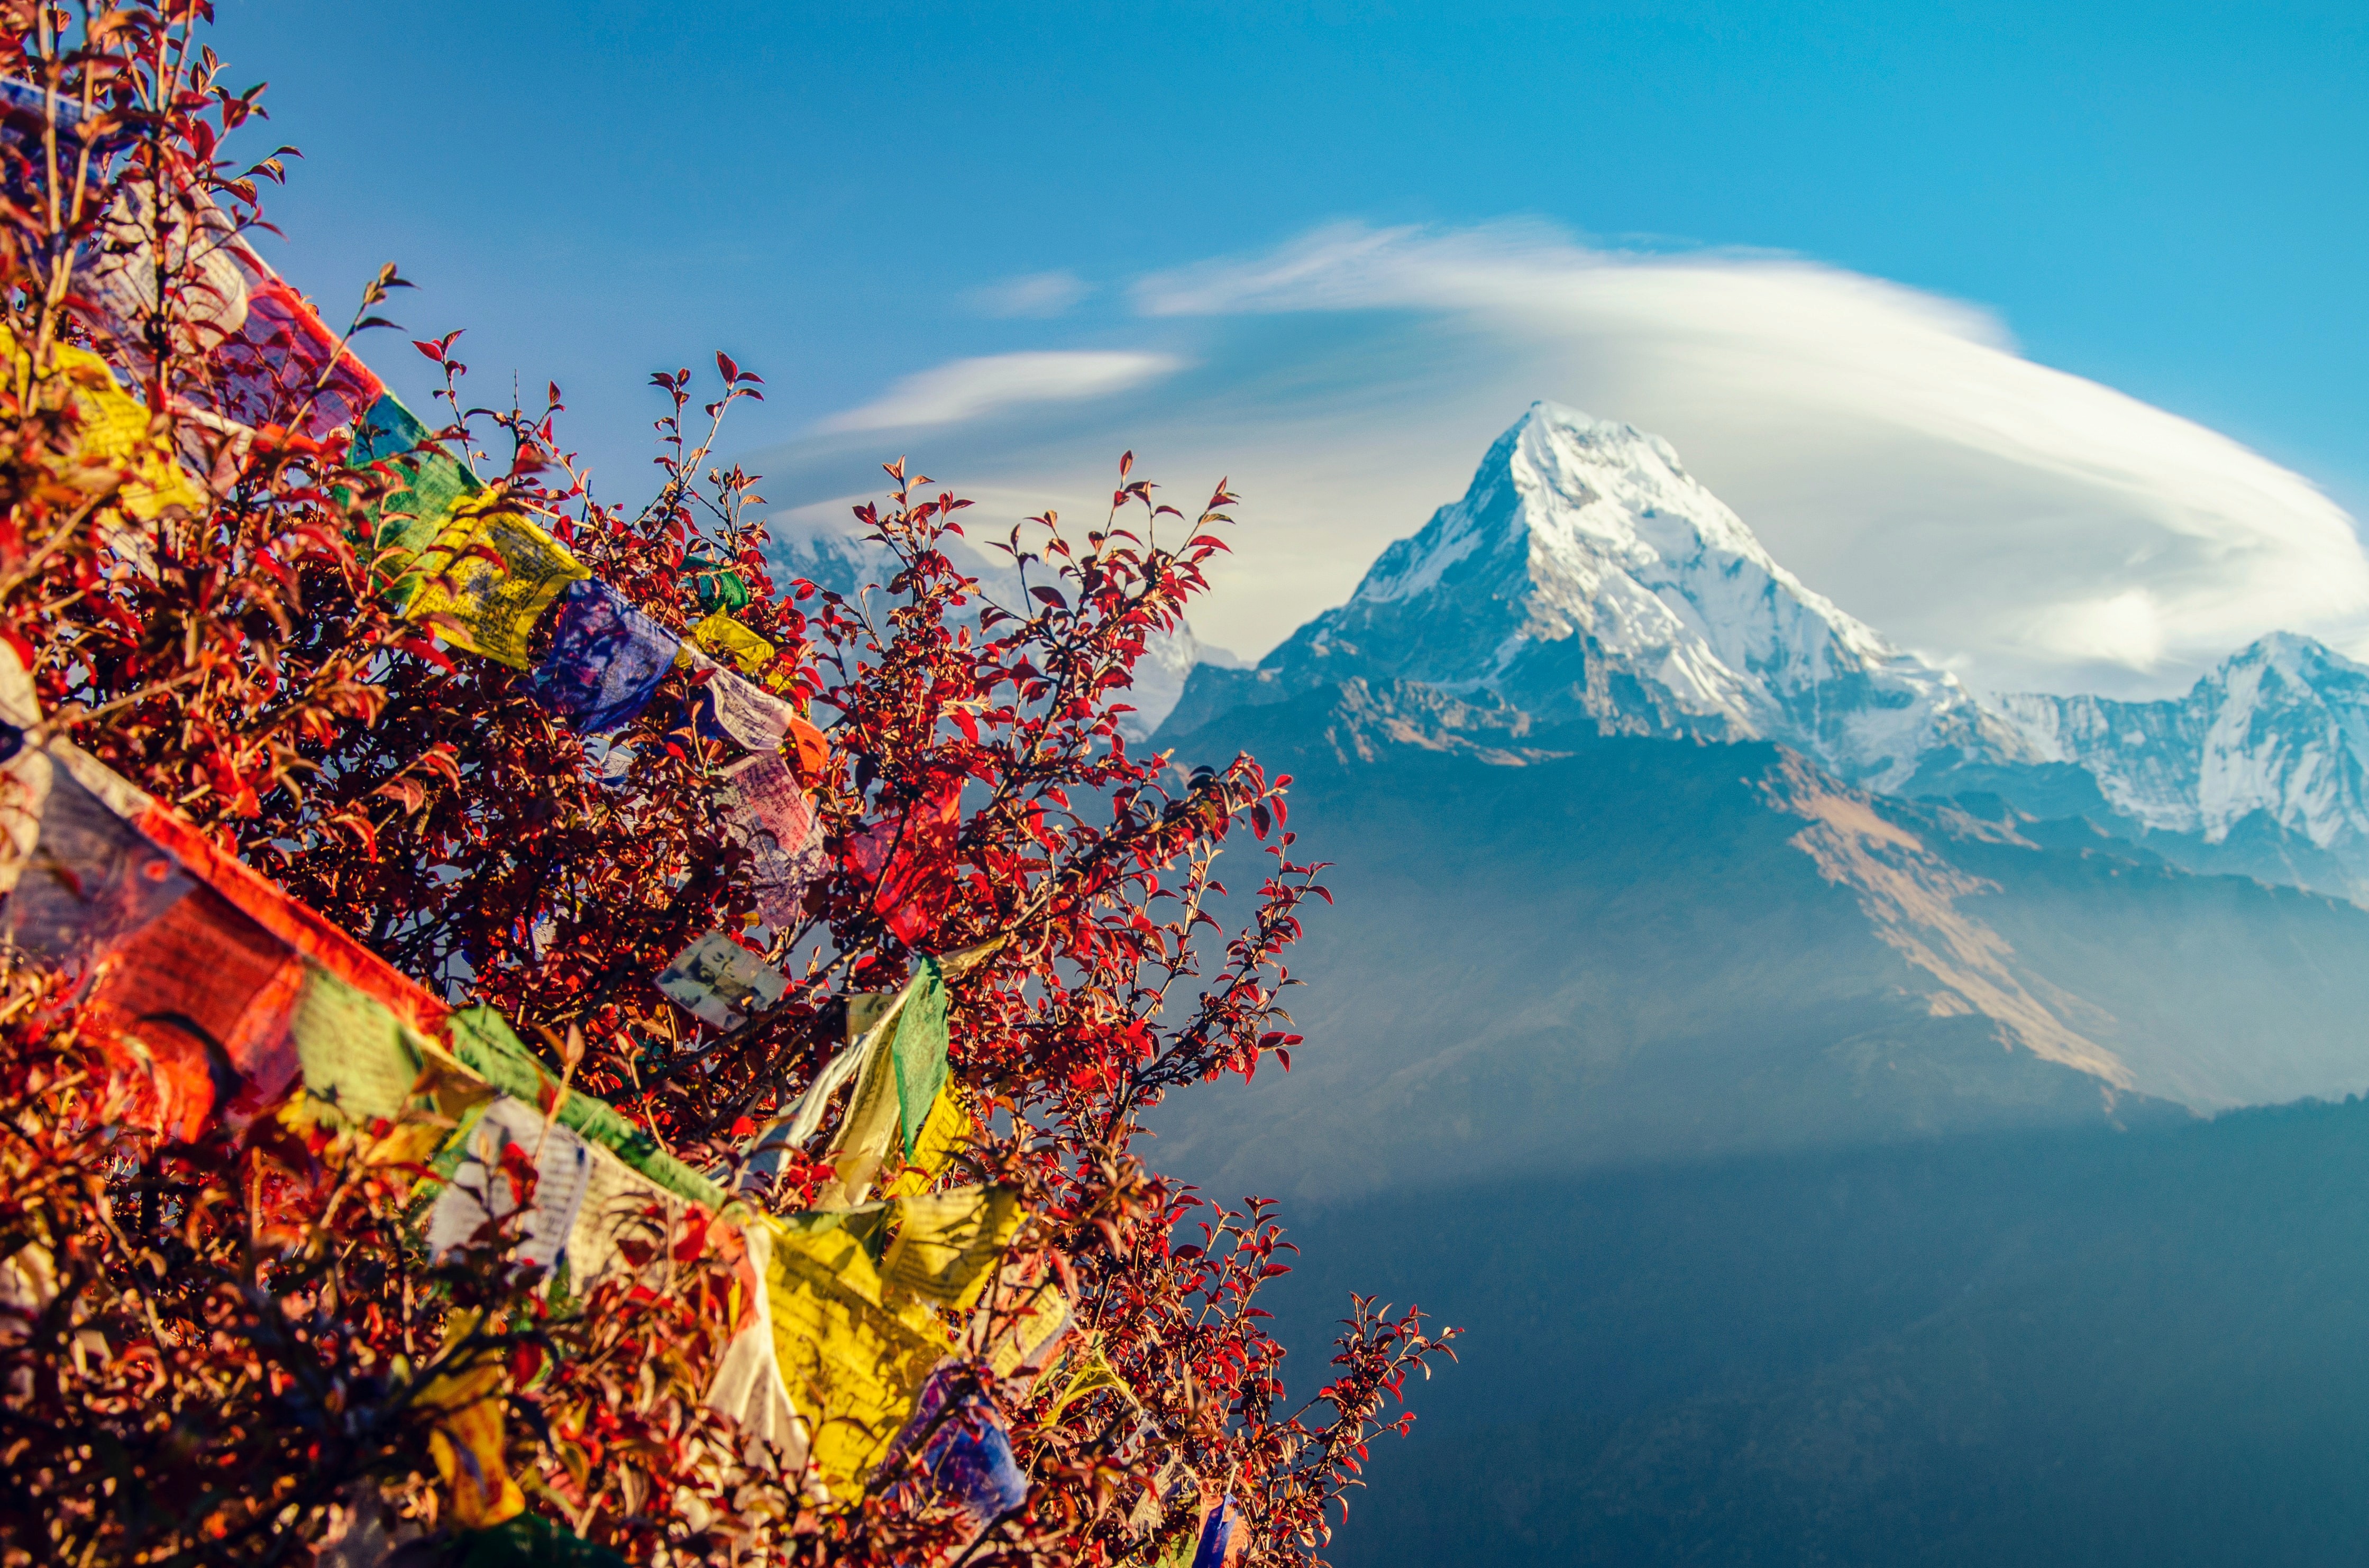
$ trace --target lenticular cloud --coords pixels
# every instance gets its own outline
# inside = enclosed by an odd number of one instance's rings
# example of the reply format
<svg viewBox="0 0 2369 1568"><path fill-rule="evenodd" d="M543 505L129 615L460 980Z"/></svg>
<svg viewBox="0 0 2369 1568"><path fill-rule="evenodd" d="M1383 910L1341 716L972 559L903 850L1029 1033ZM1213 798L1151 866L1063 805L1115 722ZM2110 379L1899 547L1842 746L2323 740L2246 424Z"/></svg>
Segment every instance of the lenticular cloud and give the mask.
<svg viewBox="0 0 2369 1568"><path fill-rule="evenodd" d="M1149 316L1421 312L1451 325L1503 378L1668 435L1802 575L1882 626L1996 685L2167 678L2272 627L2314 630L2361 649L2369 574L2351 518L2307 481L2220 434L2095 383L2022 359L1995 317L1956 302L1796 258L1721 253L1634 256L1590 250L1535 226L1450 231L1327 228L1263 257L1208 263L1144 280L1136 299Z"/></svg>

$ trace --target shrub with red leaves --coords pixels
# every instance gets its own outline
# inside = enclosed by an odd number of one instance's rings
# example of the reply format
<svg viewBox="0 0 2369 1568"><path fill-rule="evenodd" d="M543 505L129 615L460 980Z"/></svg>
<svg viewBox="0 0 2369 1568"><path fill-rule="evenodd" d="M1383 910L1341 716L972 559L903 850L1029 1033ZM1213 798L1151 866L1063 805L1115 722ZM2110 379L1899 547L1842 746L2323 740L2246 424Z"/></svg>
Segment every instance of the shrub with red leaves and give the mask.
<svg viewBox="0 0 2369 1568"><path fill-rule="evenodd" d="M967 503L893 463L887 498L857 519L891 569L854 598L770 576L753 476L714 457L725 415L762 383L719 354L720 390L693 420L691 373L659 374L661 489L641 506L598 497L560 436L557 388L539 409L472 406L454 334L417 344L444 372L439 437L607 582L666 628L684 634L723 596L766 647L739 667L805 711L821 735L787 755L821 824L821 864L791 914L760 910L750 845L724 821L717 776L742 752L703 716L702 670L677 668L624 731L590 743L536 702L522 671L457 649L390 610L372 521L395 481L354 459L327 382L229 391L207 274L210 236L255 224L288 149L247 168L224 161L225 139L261 115L258 91L232 92L200 35L210 7L182 0L103 13L0 8L0 73L27 84L0 138L0 263L14 367L0 393L0 627L34 680L44 725L133 780L436 993L492 1003L562 1077L779 1213L811 1206L831 1169L800 1153L760 1181L748 1149L843 1045L848 997L900 986L921 956L997 944L952 995L949 1062L971 1126L953 1179L1016 1185L1028 1213L1013 1252L1044 1261L1076 1303L1070 1364L1002 1411L1029 1494L966 1551L969 1563L1177 1561L1220 1494L1246 1527L1247 1563L1317 1563L1375 1433L1409 1424L1398 1397L1449 1336L1357 1299L1324 1385L1294 1407L1257 1297L1290 1249L1265 1201L1224 1209L1141 1163L1141 1117L1168 1093L1288 1055L1286 955L1322 867L1295 860L1285 789L1249 758L1189 775L1127 748L1125 698L1149 642L1175 631L1229 521L1224 484L1189 518L1121 462L1108 519L1080 534L1048 513L997 533L1024 592L1003 603L947 553ZM854 1507L821 1508L703 1399L734 1312L731 1250L702 1227L654 1228L632 1271L573 1299L514 1259L517 1219L433 1262L420 1238L421 1149L402 1127L328 1134L268 1115L180 1143L140 1129L149 1076L90 1028L68 978L12 960L0 1004L0 1557L9 1562L433 1562L460 1551L429 1448L451 1388L480 1376L508 1400L507 1458L534 1515L633 1562L925 1562L963 1538L907 1454ZM135 507L136 462L97 458L86 405L64 394L60 351L94 349L142 402L199 498ZM788 979L782 1001L727 1029L695 1021L652 987L672 955L708 931L739 933ZM82 284L96 254L145 269L143 309L100 308ZM1218 924L1221 850L1254 866L1243 928ZM374 351L379 307L402 282L391 265L366 287L348 336Z"/></svg>

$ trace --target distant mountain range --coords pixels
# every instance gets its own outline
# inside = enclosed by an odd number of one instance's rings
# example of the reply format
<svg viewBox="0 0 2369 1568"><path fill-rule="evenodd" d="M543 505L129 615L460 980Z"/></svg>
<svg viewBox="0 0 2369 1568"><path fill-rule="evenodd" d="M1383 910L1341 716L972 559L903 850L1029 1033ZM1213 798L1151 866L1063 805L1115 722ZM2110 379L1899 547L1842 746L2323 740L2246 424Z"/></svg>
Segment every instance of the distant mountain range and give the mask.
<svg viewBox="0 0 2369 1568"><path fill-rule="evenodd" d="M1914 798L1990 793L2037 818L2078 818L2191 869L2234 872L2369 901L2369 670L2304 636L2276 634L2232 656L2183 698L2148 704L2030 693L1985 698L1837 607L1779 565L1738 517L1693 478L1662 439L1542 401L1528 410L1485 455L1465 496L1383 553L1345 606L1320 614L1251 670L1207 669L1184 684L1164 729L1183 736L1225 712L1351 679L1414 681L1460 698L1484 693L1543 724L1578 723L1604 735L1781 742L1844 782Z"/></svg>
<svg viewBox="0 0 2369 1568"><path fill-rule="evenodd" d="M1248 750L1297 778L1294 821L1342 895L1303 948L1305 1064L1288 1084L1182 1110L1172 1134L1246 1190L1341 1194L1386 1188L1407 1163L1463 1178L2046 1123L2113 1122L2347 1093L2369 1085L2369 912L2349 901L2369 818L2361 782L2369 673L2303 637L2266 638L2171 703L2022 696L1986 702L1804 587L1652 436L1539 403L1493 446L1465 496L1384 553L1346 605L1319 616L1251 670L1196 667L1154 740L1189 765Z"/></svg>

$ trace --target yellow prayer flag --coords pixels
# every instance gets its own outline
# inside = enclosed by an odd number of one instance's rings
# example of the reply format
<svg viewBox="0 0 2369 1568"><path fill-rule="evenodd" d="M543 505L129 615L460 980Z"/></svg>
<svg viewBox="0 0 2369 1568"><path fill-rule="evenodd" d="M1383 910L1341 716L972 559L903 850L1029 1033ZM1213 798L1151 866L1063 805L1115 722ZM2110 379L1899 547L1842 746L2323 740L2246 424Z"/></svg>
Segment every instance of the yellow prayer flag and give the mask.
<svg viewBox="0 0 2369 1568"><path fill-rule="evenodd" d="M951 1166L956 1156L969 1143L973 1121L962 1093L951 1081L941 1091L921 1129L910 1162L883 1189L884 1196L907 1197L921 1195ZM896 1108L892 1089L888 1104L892 1114Z"/></svg>
<svg viewBox="0 0 2369 1568"><path fill-rule="evenodd" d="M775 649L772 644L718 609L692 628L691 638L702 647L731 658L746 674L756 676L774 657Z"/></svg>
<svg viewBox="0 0 2369 1568"><path fill-rule="evenodd" d="M532 667L528 643L540 614L567 584L592 575L567 550L496 487L455 504L447 525L417 558L412 569L421 581L402 612L411 619L439 616L438 631L452 643L521 670Z"/></svg>
<svg viewBox="0 0 2369 1568"><path fill-rule="evenodd" d="M1072 1356L1072 1368L1070 1376L1048 1413L1048 1419L1056 1419L1069 1404L1092 1393L1106 1389L1116 1390L1130 1405L1140 1405L1131 1389L1108 1363L1098 1345L1092 1345Z"/></svg>
<svg viewBox="0 0 2369 1568"><path fill-rule="evenodd" d="M71 400L78 418L76 453L86 464L125 470L120 502L123 511L136 520L148 521L173 505L199 514L209 506L209 497L192 482L180 466L168 441L151 433L152 415L145 403L125 393L102 358L86 349L59 344L54 349L54 375L46 387L37 387L35 396L48 406ZM21 372L29 358L3 328L0 338Z"/></svg>
<svg viewBox="0 0 2369 1568"><path fill-rule="evenodd" d="M432 1376L418 1393L418 1405L436 1417L429 1440L432 1459L450 1494L454 1520L467 1529L498 1525L524 1511L524 1497L505 1464L503 1368L498 1359L490 1359L457 1373L442 1372ZM475 1324L475 1313L455 1313L447 1329L447 1345L463 1339Z"/></svg>
<svg viewBox="0 0 2369 1568"><path fill-rule="evenodd" d="M833 1497L852 1503L905 1423L931 1368L950 1346L948 1332L925 1300L908 1297L893 1310L884 1304L882 1281L857 1235L836 1214L809 1214L770 1222L773 1243L766 1281L776 1356L790 1403L808 1423L811 1461Z"/></svg>
<svg viewBox="0 0 2369 1568"><path fill-rule="evenodd" d="M1024 1217L1017 1187L997 1185L964 1188L944 1194L900 1198L895 1206L903 1224L880 1267L880 1276L887 1285L958 1310L968 1309L994 1270Z"/></svg>

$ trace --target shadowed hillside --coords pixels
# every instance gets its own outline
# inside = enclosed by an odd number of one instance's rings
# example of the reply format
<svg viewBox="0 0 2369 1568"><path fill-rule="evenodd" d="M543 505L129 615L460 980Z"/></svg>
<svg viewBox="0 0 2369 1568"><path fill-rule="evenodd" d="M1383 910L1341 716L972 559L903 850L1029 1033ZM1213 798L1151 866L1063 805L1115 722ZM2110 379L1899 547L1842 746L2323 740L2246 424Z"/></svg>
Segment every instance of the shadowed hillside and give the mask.
<svg viewBox="0 0 2369 1568"><path fill-rule="evenodd" d="M1979 1136L1907 1146L1430 1190L1294 1216L1314 1271L1293 1274L1277 1295L1303 1356L1353 1284L1472 1326L1460 1366L1425 1389L1423 1422L1403 1451L1381 1453L1337 1556L1347 1568L1584 1563L2185 1564L2355 1562L2369 1541L2369 1104L2247 1111L2171 1130Z"/></svg>

